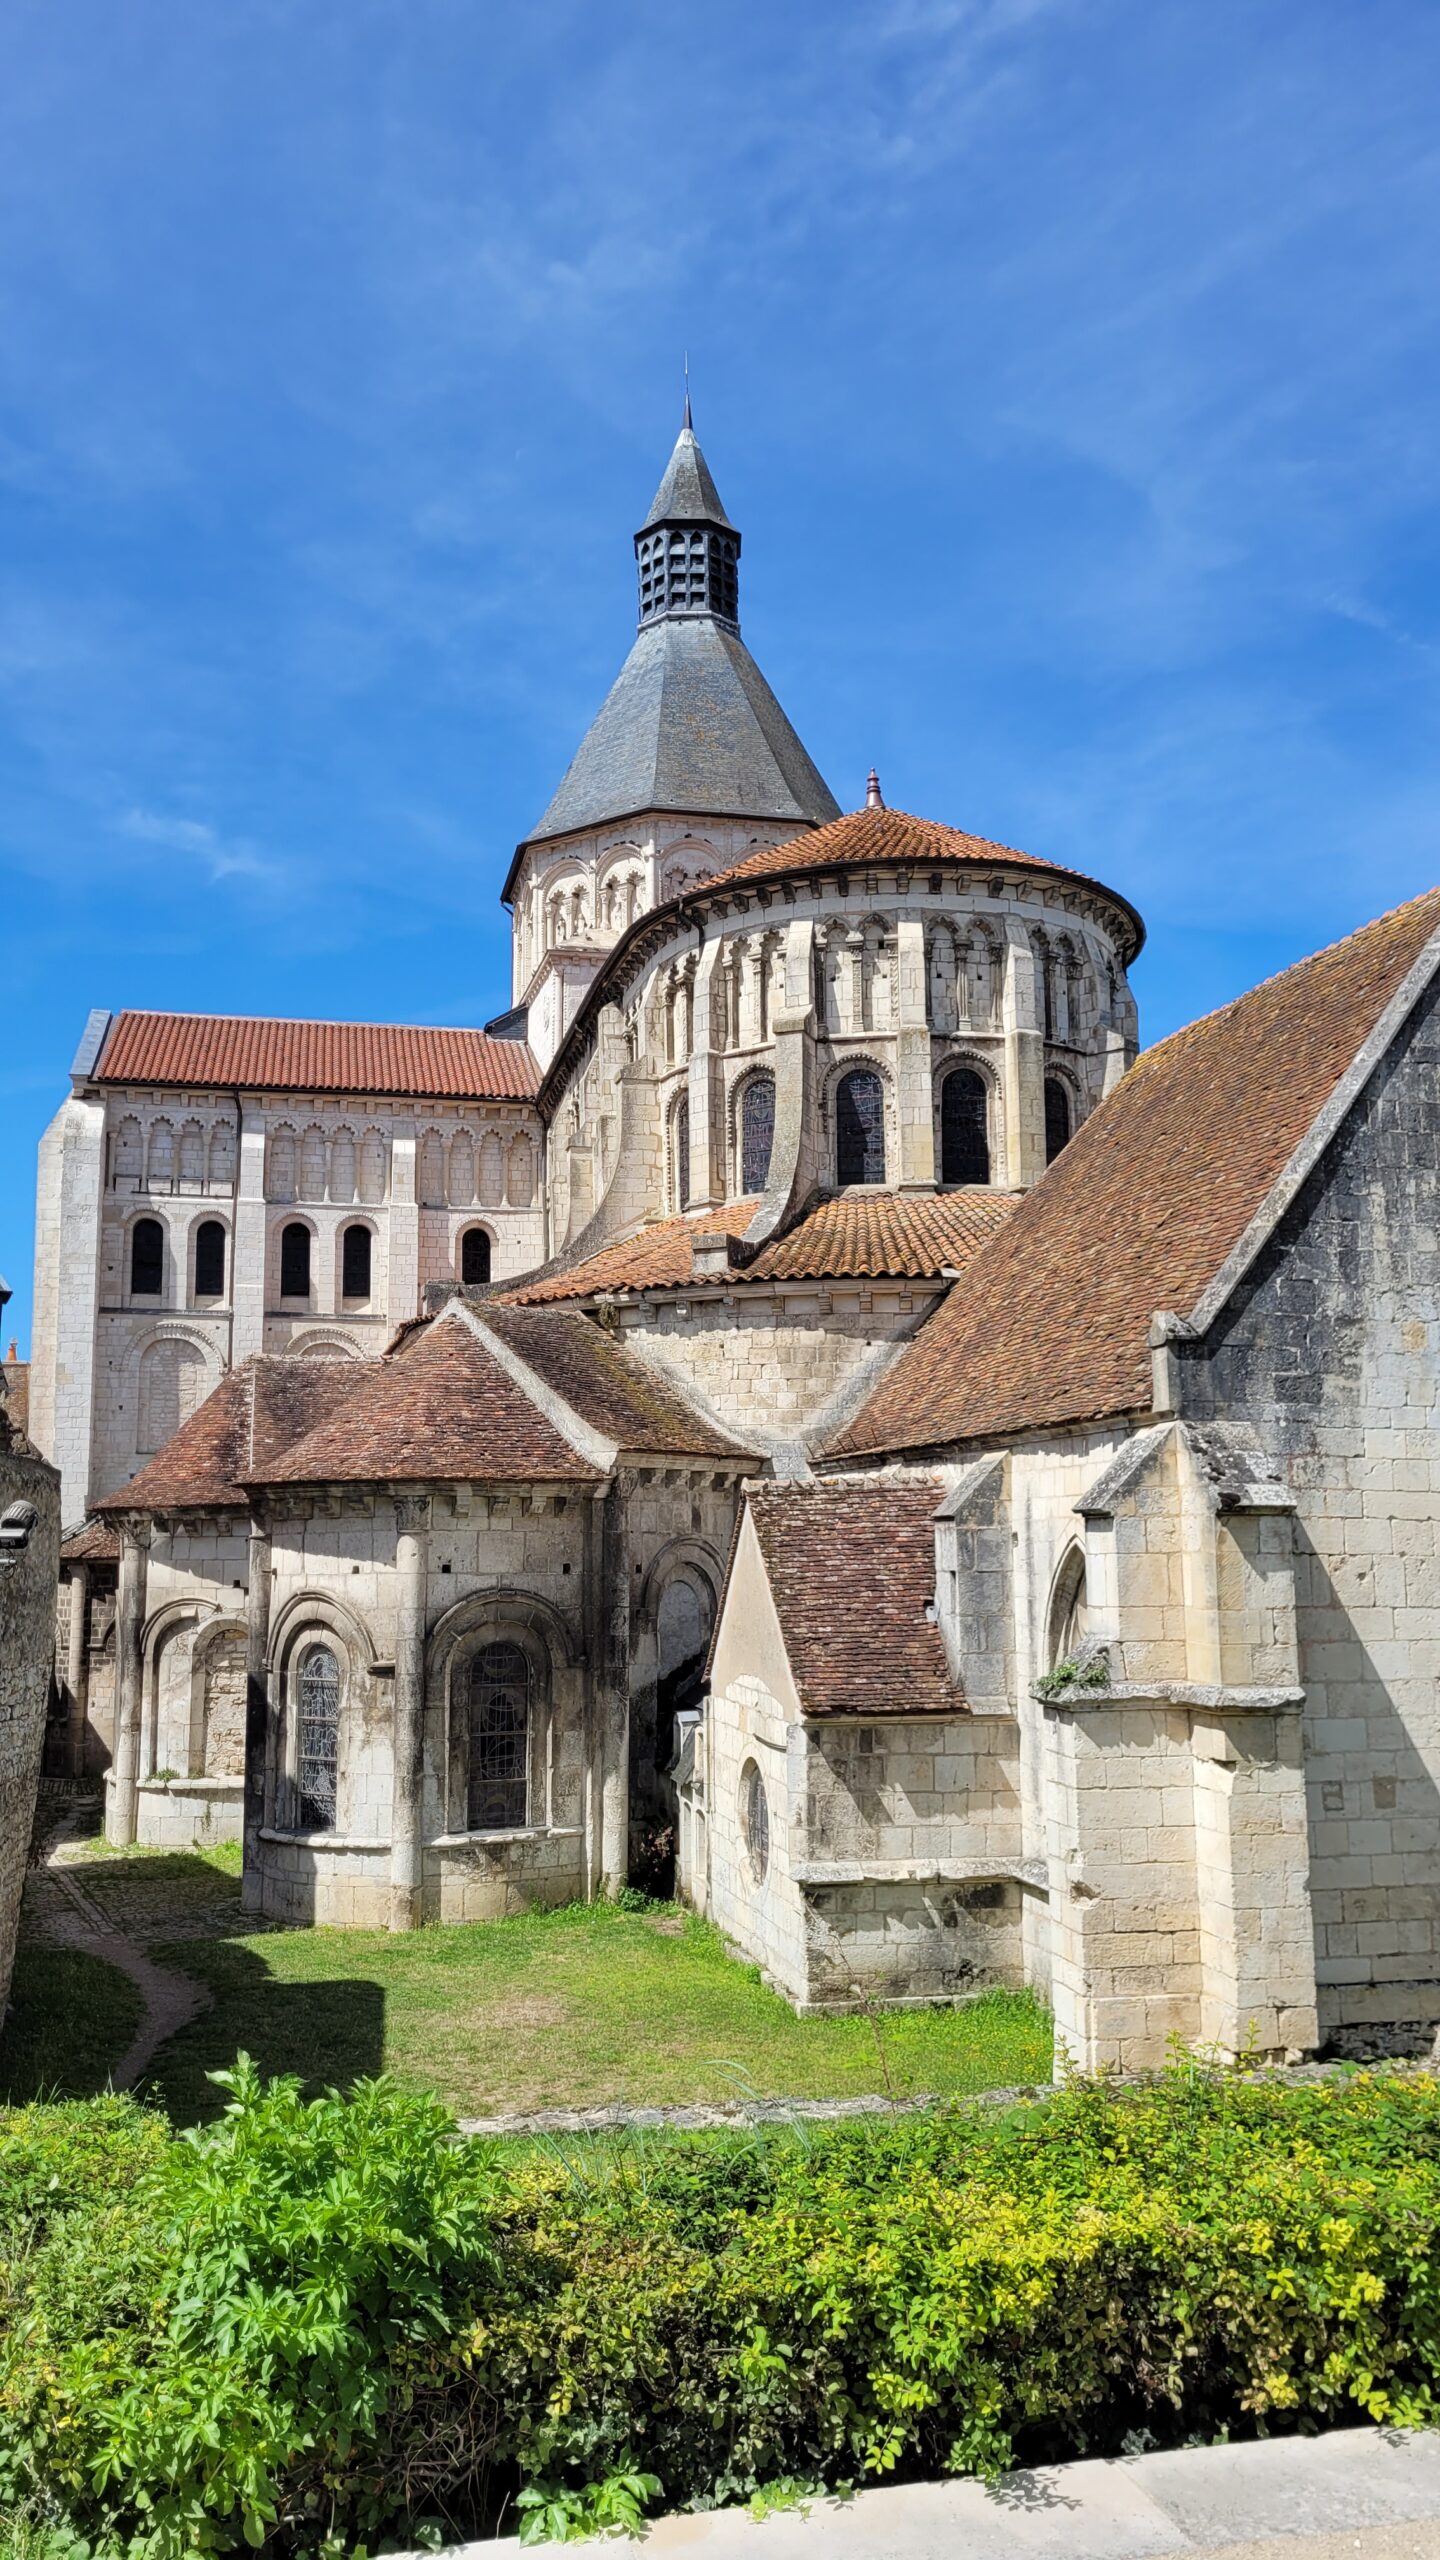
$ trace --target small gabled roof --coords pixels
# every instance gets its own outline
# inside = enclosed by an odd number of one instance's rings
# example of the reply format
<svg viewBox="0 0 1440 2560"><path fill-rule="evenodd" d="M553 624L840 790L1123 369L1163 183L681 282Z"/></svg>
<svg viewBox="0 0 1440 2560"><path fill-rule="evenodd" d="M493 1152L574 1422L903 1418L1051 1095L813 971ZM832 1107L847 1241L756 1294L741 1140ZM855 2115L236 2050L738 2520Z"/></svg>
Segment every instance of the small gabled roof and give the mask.
<svg viewBox="0 0 1440 2560"><path fill-rule="evenodd" d="M873 1717L964 1712L966 1699L950 1675L938 1626L930 1615L935 1593L935 1515L941 1483L841 1478L815 1484L767 1483L747 1487L747 1506L755 1528L802 1711L809 1717Z"/></svg>
<svg viewBox="0 0 1440 2560"><path fill-rule="evenodd" d="M100 1083L237 1088L254 1092L321 1092L465 1099L531 1100L539 1089L539 1068L527 1044L467 1029L125 1011L116 1016L91 1071Z"/></svg>
<svg viewBox="0 0 1440 2560"><path fill-rule="evenodd" d="M945 1269L962 1269L1018 1204L1014 1195L978 1186L932 1195L855 1191L811 1205L782 1235L763 1246L753 1258L722 1271L695 1273L694 1252L696 1237L722 1232L740 1245L760 1203L756 1198L658 1221L569 1268L539 1278L505 1294L516 1305L540 1305L621 1290L685 1288L728 1290L767 1282L862 1278L907 1278L936 1283Z"/></svg>
<svg viewBox="0 0 1440 2560"><path fill-rule="evenodd" d="M228 1371L207 1399L133 1479L95 1505L97 1513L245 1507L247 1483L292 1444L341 1411L357 1391L368 1363L259 1355Z"/></svg>
<svg viewBox="0 0 1440 2560"><path fill-rule="evenodd" d="M523 1309L488 1300L475 1311L478 1322L517 1356L541 1381L620 1451L717 1458L738 1466L755 1463L755 1453L695 1411L676 1386L588 1317L571 1311Z"/></svg>
<svg viewBox="0 0 1440 2560"><path fill-rule="evenodd" d="M1392 912L1148 1050L1075 1137L899 1358L827 1454L847 1457L928 1448L1151 1409L1150 1320L1159 1311L1214 1318L1205 1293L1222 1280L1267 1206L1294 1196L1311 1133L1363 1078L1387 1008L1411 1001L1433 960L1426 949L1440 928L1440 889Z"/></svg>
<svg viewBox="0 0 1440 2560"><path fill-rule="evenodd" d="M317 1483L464 1481L600 1481L605 1470L579 1451L484 1345L472 1324L441 1318L391 1356L363 1364L356 1393L334 1413L250 1475L256 1487Z"/></svg>

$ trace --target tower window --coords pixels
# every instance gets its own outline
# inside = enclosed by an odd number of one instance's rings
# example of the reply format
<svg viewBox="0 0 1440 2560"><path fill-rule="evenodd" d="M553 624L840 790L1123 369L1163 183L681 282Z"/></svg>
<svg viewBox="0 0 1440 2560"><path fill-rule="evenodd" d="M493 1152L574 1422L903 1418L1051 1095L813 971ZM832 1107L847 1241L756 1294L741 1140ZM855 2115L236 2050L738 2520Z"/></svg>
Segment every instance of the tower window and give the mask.
<svg viewBox="0 0 1440 2560"><path fill-rule="evenodd" d="M941 1180L948 1184L984 1185L990 1182L990 1162L987 1125L987 1096L984 1081L976 1069L959 1067L946 1076L941 1089Z"/></svg>
<svg viewBox="0 0 1440 2560"><path fill-rule="evenodd" d="M528 1656L511 1641L485 1645L471 1665L469 1713L468 1827L484 1831L525 1828L528 1810L528 1770L532 1675Z"/></svg>
<svg viewBox="0 0 1440 2560"><path fill-rule="evenodd" d="M1044 1108L1046 1163L1051 1165L1068 1143L1072 1134L1070 1097L1066 1086L1058 1078L1046 1078L1044 1086Z"/></svg>
<svg viewBox="0 0 1440 2560"><path fill-rule="evenodd" d="M345 1228L342 1240L342 1295L348 1299L368 1299L371 1293L372 1239L371 1230L365 1225L357 1223Z"/></svg>
<svg viewBox="0 0 1440 2560"><path fill-rule="evenodd" d="M202 1221L196 1233L194 1273L194 1289L197 1298L222 1298L225 1290L225 1257L226 1237L224 1225L218 1220L208 1219Z"/></svg>
<svg viewBox="0 0 1440 2560"><path fill-rule="evenodd" d="M838 1184L882 1184L886 1179L883 1087L879 1075L871 1069L852 1069L841 1078L836 1090L836 1176Z"/></svg>
<svg viewBox="0 0 1440 2560"><path fill-rule="evenodd" d="M770 1075L754 1077L746 1086L741 1103L741 1192L745 1196L763 1192L768 1181L773 1144L775 1112L775 1083Z"/></svg>
<svg viewBox="0 0 1440 2560"><path fill-rule="evenodd" d="M132 1296L158 1296L162 1293L164 1272L164 1232L160 1222L152 1218L142 1218L136 1222L131 1232L130 1286Z"/></svg>
<svg viewBox="0 0 1440 2560"><path fill-rule="evenodd" d="M675 1111L673 1124L674 1138L674 1162L676 1207L682 1211L688 1208L690 1200L690 1148L688 1100L682 1097Z"/></svg>
<svg viewBox="0 0 1440 2560"><path fill-rule="evenodd" d="M291 1222L283 1228L281 1240L280 1291L281 1298L308 1298L311 1290L311 1237L309 1228L300 1222Z"/></svg>
<svg viewBox="0 0 1440 2560"><path fill-rule="evenodd" d="M491 1238L483 1228L471 1228L464 1233L461 1242L461 1279L463 1285L472 1286L487 1284L491 1276Z"/></svg>

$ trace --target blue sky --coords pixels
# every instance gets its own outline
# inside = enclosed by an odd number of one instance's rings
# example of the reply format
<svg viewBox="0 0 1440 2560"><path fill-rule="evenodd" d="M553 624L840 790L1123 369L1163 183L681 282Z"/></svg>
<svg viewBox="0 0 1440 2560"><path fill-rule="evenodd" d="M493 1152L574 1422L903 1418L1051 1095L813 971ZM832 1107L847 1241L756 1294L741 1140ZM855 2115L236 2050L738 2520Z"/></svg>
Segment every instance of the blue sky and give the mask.
<svg viewBox="0 0 1440 2560"><path fill-rule="evenodd" d="M877 761L889 800L1099 873L1139 903L1153 937L1135 979L1150 1038L1431 882L1440 755L1440 354L1436 331L1440 13L1428 0L793 0L785 6L454 0L11 0L0 26L0 825L6 970L0 1065L0 1254L26 1344L34 1151L91 1004L476 1022L508 1000L501 879L625 652L634 618L630 540L678 425L680 353L690 348L698 430L744 544L745 635L844 806Z"/></svg>

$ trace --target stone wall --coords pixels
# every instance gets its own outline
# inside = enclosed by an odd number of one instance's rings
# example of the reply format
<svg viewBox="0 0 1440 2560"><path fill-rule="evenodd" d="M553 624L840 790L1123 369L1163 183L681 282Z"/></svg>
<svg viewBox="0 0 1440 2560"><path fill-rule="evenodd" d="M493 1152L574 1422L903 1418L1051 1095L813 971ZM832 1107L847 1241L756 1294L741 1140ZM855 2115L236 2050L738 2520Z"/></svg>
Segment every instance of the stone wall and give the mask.
<svg viewBox="0 0 1440 2560"><path fill-rule="evenodd" d="M10 1431L0 1404L0 2020L9 1994L22 1888L30 1840L50 1685L59 1551L59 1478L53 1467L10 1447Z"/></svg>
<svg viewBox="0 0 1440 2560"><path fill-rule="evenodd" d="M1440 994L1432 992L1372 1081L1204 1344L1177 1347L1185 1411L1248 1418L1282 1462L1295 1500L1297 1612L1321 2022L1329 2034L1418 2045L1440 2020L1440 1328Z"/></svg>
<svg viewBox="0 0 1440 2560"><path fill-rule="evenodd" d="M842 1413L861 1400L903 1340L915 1330L934 1298L919 1282L899 1288L838 1282L808 1286L755 1286L693 1294L676 1300L647 1299L620 1310L626 1345L672 1376L745 1445L759 1454L782 1454L822 1440L837 1426Z"/></svg>

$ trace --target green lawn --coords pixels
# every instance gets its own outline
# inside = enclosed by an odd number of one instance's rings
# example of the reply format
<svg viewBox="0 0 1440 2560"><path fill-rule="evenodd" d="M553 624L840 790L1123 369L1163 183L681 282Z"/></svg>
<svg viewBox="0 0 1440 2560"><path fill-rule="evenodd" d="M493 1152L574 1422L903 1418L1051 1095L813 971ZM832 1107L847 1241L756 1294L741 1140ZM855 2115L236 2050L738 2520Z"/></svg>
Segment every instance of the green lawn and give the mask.
<svg viewBox="0 0 1440 2560"><path fill-rule="evenodd" d="M315 2088L383 2070L435 2091L464 2115L617 2103L721 2102L739 2097L957 2093L1049 2080L1051 2061L1050 2017L1030 1996L994 1993L958 2010L920 2010L802 2021L746 1966L727 1956L717 1931L690 1915L575 1906L480 1926L427 1929L410 1935L326 1930L251 1930L242 1922L233 1852L86 1860L86 1891L158 1961L191 1975L210 1992L213 2006L160 2051L151 2085L177 2122L191 2122L219 2103L205 2076L248 2049L268 2072L295 2072ZM68 2088L87 2032L94 2038L96 2088L131 2031L133 1991L116 1977L127 2029L111 2028L92 1990L78 2019L55 2026ZM54 1954L22 1946L16 1982L24 2003L34 1966ZM34 2065L61 2078L47 2032Z"/></svg>

